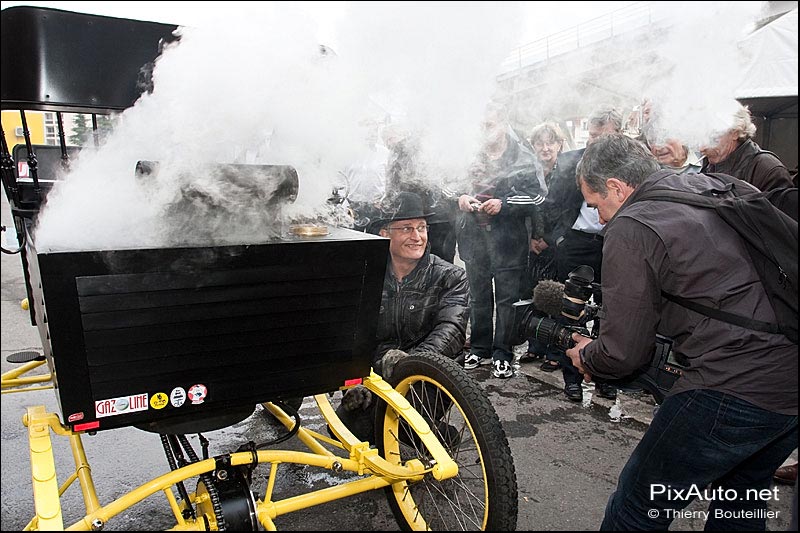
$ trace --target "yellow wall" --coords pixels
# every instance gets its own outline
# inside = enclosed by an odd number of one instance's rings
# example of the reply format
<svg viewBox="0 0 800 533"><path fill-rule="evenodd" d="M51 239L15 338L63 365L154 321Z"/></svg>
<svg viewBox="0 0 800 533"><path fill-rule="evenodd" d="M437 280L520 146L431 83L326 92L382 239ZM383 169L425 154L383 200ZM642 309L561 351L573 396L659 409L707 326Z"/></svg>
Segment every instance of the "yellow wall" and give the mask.
<svg viewBox="0 0 800 533"><path fill-rule="evenodd" d="M16 128L22 126L21 118L19 111L2 111L2 127L9 150L12 154L14 146L18 144L25 144L25 140L23 136L16 137L15 132ZM30 132L32 144L45 144L44 127L44 112L26 111L26 119Z"/></svg>

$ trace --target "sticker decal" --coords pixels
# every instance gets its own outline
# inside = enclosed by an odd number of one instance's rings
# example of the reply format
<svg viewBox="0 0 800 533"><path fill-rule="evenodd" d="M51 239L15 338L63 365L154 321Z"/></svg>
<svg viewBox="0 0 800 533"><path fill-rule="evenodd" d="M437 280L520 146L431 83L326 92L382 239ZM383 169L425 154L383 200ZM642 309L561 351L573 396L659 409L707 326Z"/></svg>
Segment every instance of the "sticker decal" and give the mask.
<svg viewBox="0 0 800 533"><path fill-rule="evenodd" d="M170 402L173 407L181 407L185 402L187 398L185 390L181 387L176 387L171 391L170 398Z"/></svg>
<svg viewBox="0 0 800 533"><path fill-rule="evenodd" d="M95 408L96 418L100 418L104 417L113 416L135 412L148 410L148 393L142 393L133 395L97 401L95 403Z"/></svg>
<svg viewBox="0 0 800 533"><path fill-rule="evenodd" d="M68 422L76 422L81 420L85 417L83 412L72 413L68 418Z"/></svg>
<svg viewBox="0 0 800 533"><path fill-rule="evenodd" d="M162 392L158 392L153 395L150 400L150 406L155 409L161 409L167 406L169 402L169 398L166 394Z"/></svg>
<svg viewBox="0 0 800 533"><path fill-rule="evenodd" d="M205 398L207 394L207 389L205 385L199 384L195 384L189 388L188 393L188 398L192 404L199 404L203 403Z"/></svg>

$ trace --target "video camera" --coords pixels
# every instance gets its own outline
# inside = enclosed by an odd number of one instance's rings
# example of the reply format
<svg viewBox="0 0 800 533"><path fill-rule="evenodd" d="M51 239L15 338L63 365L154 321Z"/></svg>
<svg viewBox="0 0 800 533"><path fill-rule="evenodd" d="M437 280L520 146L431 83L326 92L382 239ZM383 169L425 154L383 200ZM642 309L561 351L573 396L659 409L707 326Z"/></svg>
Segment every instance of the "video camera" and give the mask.
<svg viewBox="0 0 800 533"><path fill-rule="evenodd" d="M533 338L549 347L564 351L576 345L571 334L576 333L594 339L599 336L600 322L604 315L602 307L602 289L600 284L594 282L594 270L586 265L581 265L571 272L564 284L548 280L540 281L534 290L533 300L522 300L513 304L515 312L511 337L511 345L522 344L527 338ZM649 364L628 377L617 380L606 380L606 382L619 387L639 386L654 397L659 405L689 363L680 359L672 350L672 340L657 334L654 354Z"/></svg>

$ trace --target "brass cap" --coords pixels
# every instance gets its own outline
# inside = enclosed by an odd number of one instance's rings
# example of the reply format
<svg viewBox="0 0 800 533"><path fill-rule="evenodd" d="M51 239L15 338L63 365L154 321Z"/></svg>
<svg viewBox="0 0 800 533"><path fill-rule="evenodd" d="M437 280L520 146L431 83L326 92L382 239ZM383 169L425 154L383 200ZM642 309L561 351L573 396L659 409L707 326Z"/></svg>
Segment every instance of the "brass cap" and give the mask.
<svg viewBox="0 0 800 533"><path fill-rule="evenodd" d="M327 226L322 225L308 224L299 224L290 226L290 233L291 233L297 236L324 236L329 234Z"/></svg>

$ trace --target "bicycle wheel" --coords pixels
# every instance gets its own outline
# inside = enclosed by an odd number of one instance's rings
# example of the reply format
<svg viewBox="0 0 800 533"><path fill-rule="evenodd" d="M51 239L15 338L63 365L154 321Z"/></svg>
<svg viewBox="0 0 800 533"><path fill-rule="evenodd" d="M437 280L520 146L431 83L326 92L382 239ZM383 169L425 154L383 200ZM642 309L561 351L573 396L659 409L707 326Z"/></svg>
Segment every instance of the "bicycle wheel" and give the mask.
<svg viewBox="0 0 800 533"><path fill-rule="evenodd" d="M498 416L479 384L464 373L463 369L450 359L434 354L408 356L398 362L389 383L411 403L427 422L459 466L459 475L439 482L429 474L419 481L399 482L385 489L390 507L402 530L515 530L518 508L516 475L510 448ZM384 403L380 402L376 410L376 444L383 457L397 465L416 458L426 464L430 461L430 454L408 424Z"/></svg>

